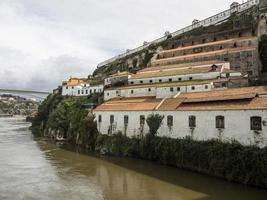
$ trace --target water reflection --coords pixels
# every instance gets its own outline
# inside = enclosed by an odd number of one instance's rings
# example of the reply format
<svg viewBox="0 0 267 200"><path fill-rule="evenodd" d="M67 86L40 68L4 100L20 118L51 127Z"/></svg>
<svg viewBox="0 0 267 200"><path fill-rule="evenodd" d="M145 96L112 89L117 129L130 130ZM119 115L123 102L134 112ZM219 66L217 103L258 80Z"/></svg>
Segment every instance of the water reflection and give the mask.
<svg viewBox="0 0 267 200"><path fill-rule="evenodd" d="M217 179L193 173L153 164L149 162L137 160L120 158L99 158L93 155L85 155L72 150L64 149L43 139L38 140L34 140L27 128L29 125L22 119L0 119L0 199L85 199L96 200L100 199L113 200L134 200L138 199L147 200L213 200L232 199L239 200L253 199L257 200L266 199L267 195L267 191L228 183Z"/></svg>

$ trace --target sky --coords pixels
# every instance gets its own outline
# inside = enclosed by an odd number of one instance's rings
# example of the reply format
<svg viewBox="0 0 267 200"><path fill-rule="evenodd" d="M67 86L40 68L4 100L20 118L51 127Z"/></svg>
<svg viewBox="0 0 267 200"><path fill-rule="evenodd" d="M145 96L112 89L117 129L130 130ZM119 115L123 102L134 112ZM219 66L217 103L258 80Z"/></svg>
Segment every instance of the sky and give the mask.
<svg viewBox="0 0 267 200"><path fill-rule="evenodd" d="M191 24L194 19L204 19L227 9L233 1L229 0L188 0L184 1L180 0L170 0L166 1L154 0L0 0L0 88L11 89L22 89L44 91L50 91L60 85L62 81L72 77L86 77L93 72L98 63L133 48L140 46L145 41L151 41L163 36L165 31L172 32Z"/></svg>

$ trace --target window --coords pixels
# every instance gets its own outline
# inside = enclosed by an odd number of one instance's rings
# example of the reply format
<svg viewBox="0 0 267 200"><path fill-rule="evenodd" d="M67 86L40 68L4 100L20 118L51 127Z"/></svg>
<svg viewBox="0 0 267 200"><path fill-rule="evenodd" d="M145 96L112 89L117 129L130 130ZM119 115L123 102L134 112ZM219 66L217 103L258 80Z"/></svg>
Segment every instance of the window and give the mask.
<svg viewBox="0 0 267 200"><path fill-rule="evenodd" d="M72 86L72 89L74 89L74 86Z"/></svg>
<svg viewBox="0 0 267 200"><path fill-rule="evenodd" d="M153 80L148 81L151 83L153 83Z"/></svg>
<svg viewBox="0 0 267 200"><path fill-rule="evenodd" d="M66 86L66 89L68 89L68 86Z"/></svg>
<svg viewBox="0 0 267 200"><path fill-rule="evenodd" d="M172 82L172 79L170 77L169 82Z"/></svg>
<svg viewBox="0 0 267 200"><path fill-rule="evenodd" d="M192 115L193 116L189 116L189 127L191 128L195 128L196 126L196 117Z"/></svg>
<svg viewBox="0 0 267 200"><path fill-rule="evenodd" d="M84 91L82 89L81 93L84 94Z"/></svg>
<svg viewBox="0 0 267 200"><path fill-rule="evenodd" d="M140 117L140 125L144 125L145 123L145 117L146 116L142 115Z"/></svg>
<svg viewBox="0 0 267 200"><path fill-rule="evenodd" d="M98 117L98 122L101 123L102 121L102 116L100 114Z"/></svg>
<svg viewBox="0 0 267 200"><path fill-rule="evenodd" d="M144 81L140 81L140 84L144 83L142 82Z"/></svg>
<svg viewBox="0 0 267 200"><path fill-rule="evenodd" d="M94 89L94 93L96 93L96 89Z"/></svg>
<svg viewBox="0 0 267 200"><path fill-rule="evenodd" d="M170 89L170 92L173 92L174 90L172 86Z"/></svg>
<svg viewBox="0 0 267 200"><path fill-rule="evenodd" d="M194 90L195 90L195 86L192 86L191 89Z"/></svg>
<svg viewBox="0 0 267 200"><path fill-rule="evenodd" d="M113 124L114 122L114 115L110 115L110 124Z"/></svg>
<svg viewBox="0 0 267 200"><path fill-rule="evenodd" d="M182 78L177 79L180 81L182 81Z"/></svg>
<svg viewBox="0 0 267 200"><path fill-rule="evenodd" d="M135 91L131 90L131 94L135 93L133 92Z"/></svg>
<svg viewBox="0 0 267 200"><path fill-rule="evenodd" d="M208 89L208 85L205 85L205 89Z"/></svg>
<svg viewBox="0 0 267 200"><path fill-rule="evenodd" d="M167 115L167 125L168 127L172 127L173 125L173 116L169 115L168 117Z"/></svg>
<svg viewBox="0 0 267 200"><path fill-rule="evenodd" d="M80 94L80 90L78 90L78 94Z"/></svg>
<svg viewBox="0 0 267 200"><path fill-rule="evenodd" d="M180 87L177 87L177 91L180 91Z"/></svg>
<svg viewBox="0 0 267 200"><path fill-rule="evenodd" d="M116 94L120 93L118 92L120 91L116 91Z"/></svg>
<svg viewBox="0 0 267 200"><path fill-rule="evenodd" d="M192 80L193 78L194 77L189 77L189 80Z"/></svg>
<svg viewBox="0 0 267 200"><path fill-rule="evenodd" d="M133 80L131 83L130 81L130 84L134 84Z"/></svg>
<svg viewBox="0 0 267 200"><path fill-rule="evenodd" d="M124 118L124 124L128 124L129 120L129 119L128 115L125 115Z"/></svg>
<svg viewBox="0 0 267 200"><path fill-rule="evenodd" d="M148 92L151 92L151 88L148 88Z"/></svg>
<svg viewBox="0 0 267 200"><path fill-rule="evenodd" d="M255 130L259 131L262 130L262 118L258 116L254 116L250 118L250 120L251 130Z"/></svg>
<svg viewBox="0 0 267 200"><path fill-rule="evenodd" d="M220 129L224 129L225 127L225 123L224 116L216 116L216 128Z"/></svg>
<svg viewBox="0 0 267 200"><path fill-rule="evenodd" d="M162 82L161 78L160 80L159 78L159 82Z"/></svg>
<svg viewBox="0 0 267 200"><path fill-rule="evenodd" d="M107 96L109 96L109 93L107 93Z"/></svg>
<svg viewBox="0 0 267 200"><path fill-rule="evenodd" d="M222 87L226 87L226 83L222 83Z"/></svg>

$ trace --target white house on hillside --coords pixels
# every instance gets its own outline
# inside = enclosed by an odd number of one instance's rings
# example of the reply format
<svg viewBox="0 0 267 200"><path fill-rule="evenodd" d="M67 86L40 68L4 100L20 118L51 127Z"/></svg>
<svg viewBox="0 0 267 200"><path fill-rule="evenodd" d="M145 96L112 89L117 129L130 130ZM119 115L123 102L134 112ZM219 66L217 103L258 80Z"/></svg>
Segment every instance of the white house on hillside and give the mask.
<svg viewBox="0 0 267 200"><path fill-rule="evenodd" d="M87 96L92 94L104 92L103 91L104 86L102 85L91 85L87 80L74 78L70 78L68 81L64 81L62 85L62 94L63 96L67 95L72 96Z"/></svg>

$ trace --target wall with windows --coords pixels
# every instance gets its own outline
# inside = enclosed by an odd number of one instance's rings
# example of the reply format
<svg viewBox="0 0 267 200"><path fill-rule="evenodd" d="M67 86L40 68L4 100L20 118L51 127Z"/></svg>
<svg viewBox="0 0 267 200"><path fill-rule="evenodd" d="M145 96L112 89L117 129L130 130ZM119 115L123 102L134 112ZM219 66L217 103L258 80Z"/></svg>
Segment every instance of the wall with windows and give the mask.
<svg viewBox="0 0 267 200"><path fill-rule="evenodd" d="M165 116L162 125L159 130L159 136L165 136L173 138L183 138L189 136L196 140L201 140L218 139L224 141L228 141L235 140L244 145L258 144L260 147L267 146L267 110L227 110L225 111L150 111L114 111L110 112L102 111L95 111L98 129L101 134L113 134L120 131L130 137L141 134L145 134L148 133L149 129L145 121L149 114L156 113ZM110 116L112 115L114 119L111 124ZM102 121L98 121L100 115ZM123 119L127 118L127 122Z"/></svg>
<svg viewBox="0 0 267 200"><path fill-rule="evenodd" d="M217 79L220 75L220 71L210 71L212 72L203 73L187 74L181 75L177 75L161 77L144 78L140 79L130 79L129 81L129 85L146 84L169 82L186 81L196 80L200 80Z"/></svg>
<svg viewBox="0 0 267 200"><path fill-rule="evenodd" d="M161 87L153 87L151 84L151 87L139 88L126 89L110 90L105 90L104 93L104 101L110 100L110 99L114 98L137 97L152 96L156 96L156 98L169 98L174 97L177 93L182 92L193 92L208 91L214 88L212 81L211 83L194 85L175 86Z"/></svg>
<svg viewBox="0 0 267 200"><path fill-rule="evenodd" d="M62 86L62 94L63 96L67 95L72 96L87 96L92 94L99 93L103 92L104 88L103 85L96 85L92 86L88 85L84 86L85 85L79 85L77 86Z"/></svg>

